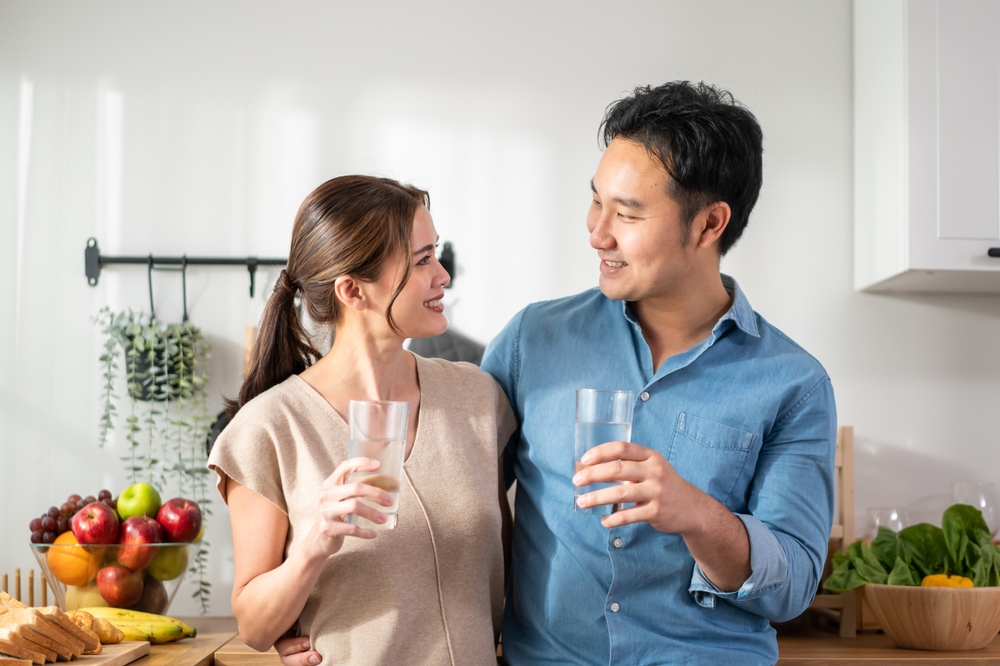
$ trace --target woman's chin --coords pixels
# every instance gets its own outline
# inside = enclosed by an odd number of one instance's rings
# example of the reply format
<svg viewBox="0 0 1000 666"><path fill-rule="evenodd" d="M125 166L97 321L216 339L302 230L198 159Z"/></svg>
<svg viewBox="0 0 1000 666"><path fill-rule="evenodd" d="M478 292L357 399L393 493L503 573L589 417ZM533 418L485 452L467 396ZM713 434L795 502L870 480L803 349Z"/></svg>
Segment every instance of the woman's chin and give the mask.
<svg viewBox="0 0 1000 666"><path fill-rule="evenodd" d="M448 328L448 322L445 316L442 314L435 317L441 321L425 322L421 326L413 328L412 332L408 331L409 335L406 337L413 338L428 338L443 334Z"/></svg>

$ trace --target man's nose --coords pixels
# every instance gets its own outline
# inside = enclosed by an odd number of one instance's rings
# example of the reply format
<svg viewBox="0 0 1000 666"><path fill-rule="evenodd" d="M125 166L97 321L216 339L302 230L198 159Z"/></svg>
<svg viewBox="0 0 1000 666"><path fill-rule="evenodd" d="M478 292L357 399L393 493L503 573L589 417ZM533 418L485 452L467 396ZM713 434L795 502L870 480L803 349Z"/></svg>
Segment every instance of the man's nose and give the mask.
<svg viewBox="0 0 1000 666"><path fill-rule="evenodd" d="M610 232L610 221L608 216L602 211L597 218L590 233L590 243L593 249L610 249L614 247L615 243L614 239Z"/></svg>

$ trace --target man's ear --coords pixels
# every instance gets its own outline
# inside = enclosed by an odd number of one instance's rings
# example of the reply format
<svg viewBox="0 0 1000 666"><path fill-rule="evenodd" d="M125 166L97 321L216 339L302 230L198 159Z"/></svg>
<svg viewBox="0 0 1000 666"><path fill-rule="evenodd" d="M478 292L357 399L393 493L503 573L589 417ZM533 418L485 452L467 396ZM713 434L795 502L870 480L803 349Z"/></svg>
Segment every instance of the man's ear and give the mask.
<svg viewBox="0 0 1000 666"><path fill-rule="evenodd" d="M334 285L334 294L338 301L348 308L358 311L362 311L368 309L371 305L362 287L361 282L349 275L344 275L336 278Z"/></svg>
<svg viewBox="0 0 1000 666"><path fill-rule="evenodd" d="M695 240L698 247L707 248L717 243L726 228L731 218L731 210L729 204L723 201L717 201L707 206L700 211L696 219L697 236Z"/></svg>

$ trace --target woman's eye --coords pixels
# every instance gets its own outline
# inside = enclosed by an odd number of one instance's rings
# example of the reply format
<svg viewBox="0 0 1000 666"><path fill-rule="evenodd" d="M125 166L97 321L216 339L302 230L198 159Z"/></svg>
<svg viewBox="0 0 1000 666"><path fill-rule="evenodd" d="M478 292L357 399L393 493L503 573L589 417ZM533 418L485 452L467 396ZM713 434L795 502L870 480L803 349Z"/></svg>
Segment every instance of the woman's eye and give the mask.
<svg viewBox="0 0 1000 666"><path fill-rule="evenodd" d="M429 255L423 258L417 262L417 265L423 266L428 264L431 258Z"/></svg>

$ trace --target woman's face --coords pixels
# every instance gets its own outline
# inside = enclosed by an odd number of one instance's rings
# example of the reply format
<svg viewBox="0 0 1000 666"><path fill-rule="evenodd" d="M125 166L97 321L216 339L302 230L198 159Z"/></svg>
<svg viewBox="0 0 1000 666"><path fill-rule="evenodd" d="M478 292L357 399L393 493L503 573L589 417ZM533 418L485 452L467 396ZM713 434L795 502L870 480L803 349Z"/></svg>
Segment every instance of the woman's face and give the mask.
<svg viewBox="0 0 1000 666"><path fill-rule="evenodd" d="M437 235L430 213L426 207L420 206L415 214L411 235L411 273L409 279L392 306L392 318L405 337L416 338L430 337L444 333L448 325L443 304L444 288L451 280L436 256ZM401 275L401 269L397 271L386 271L380 283L388 278L388 294L390 298Z"/></svg>

